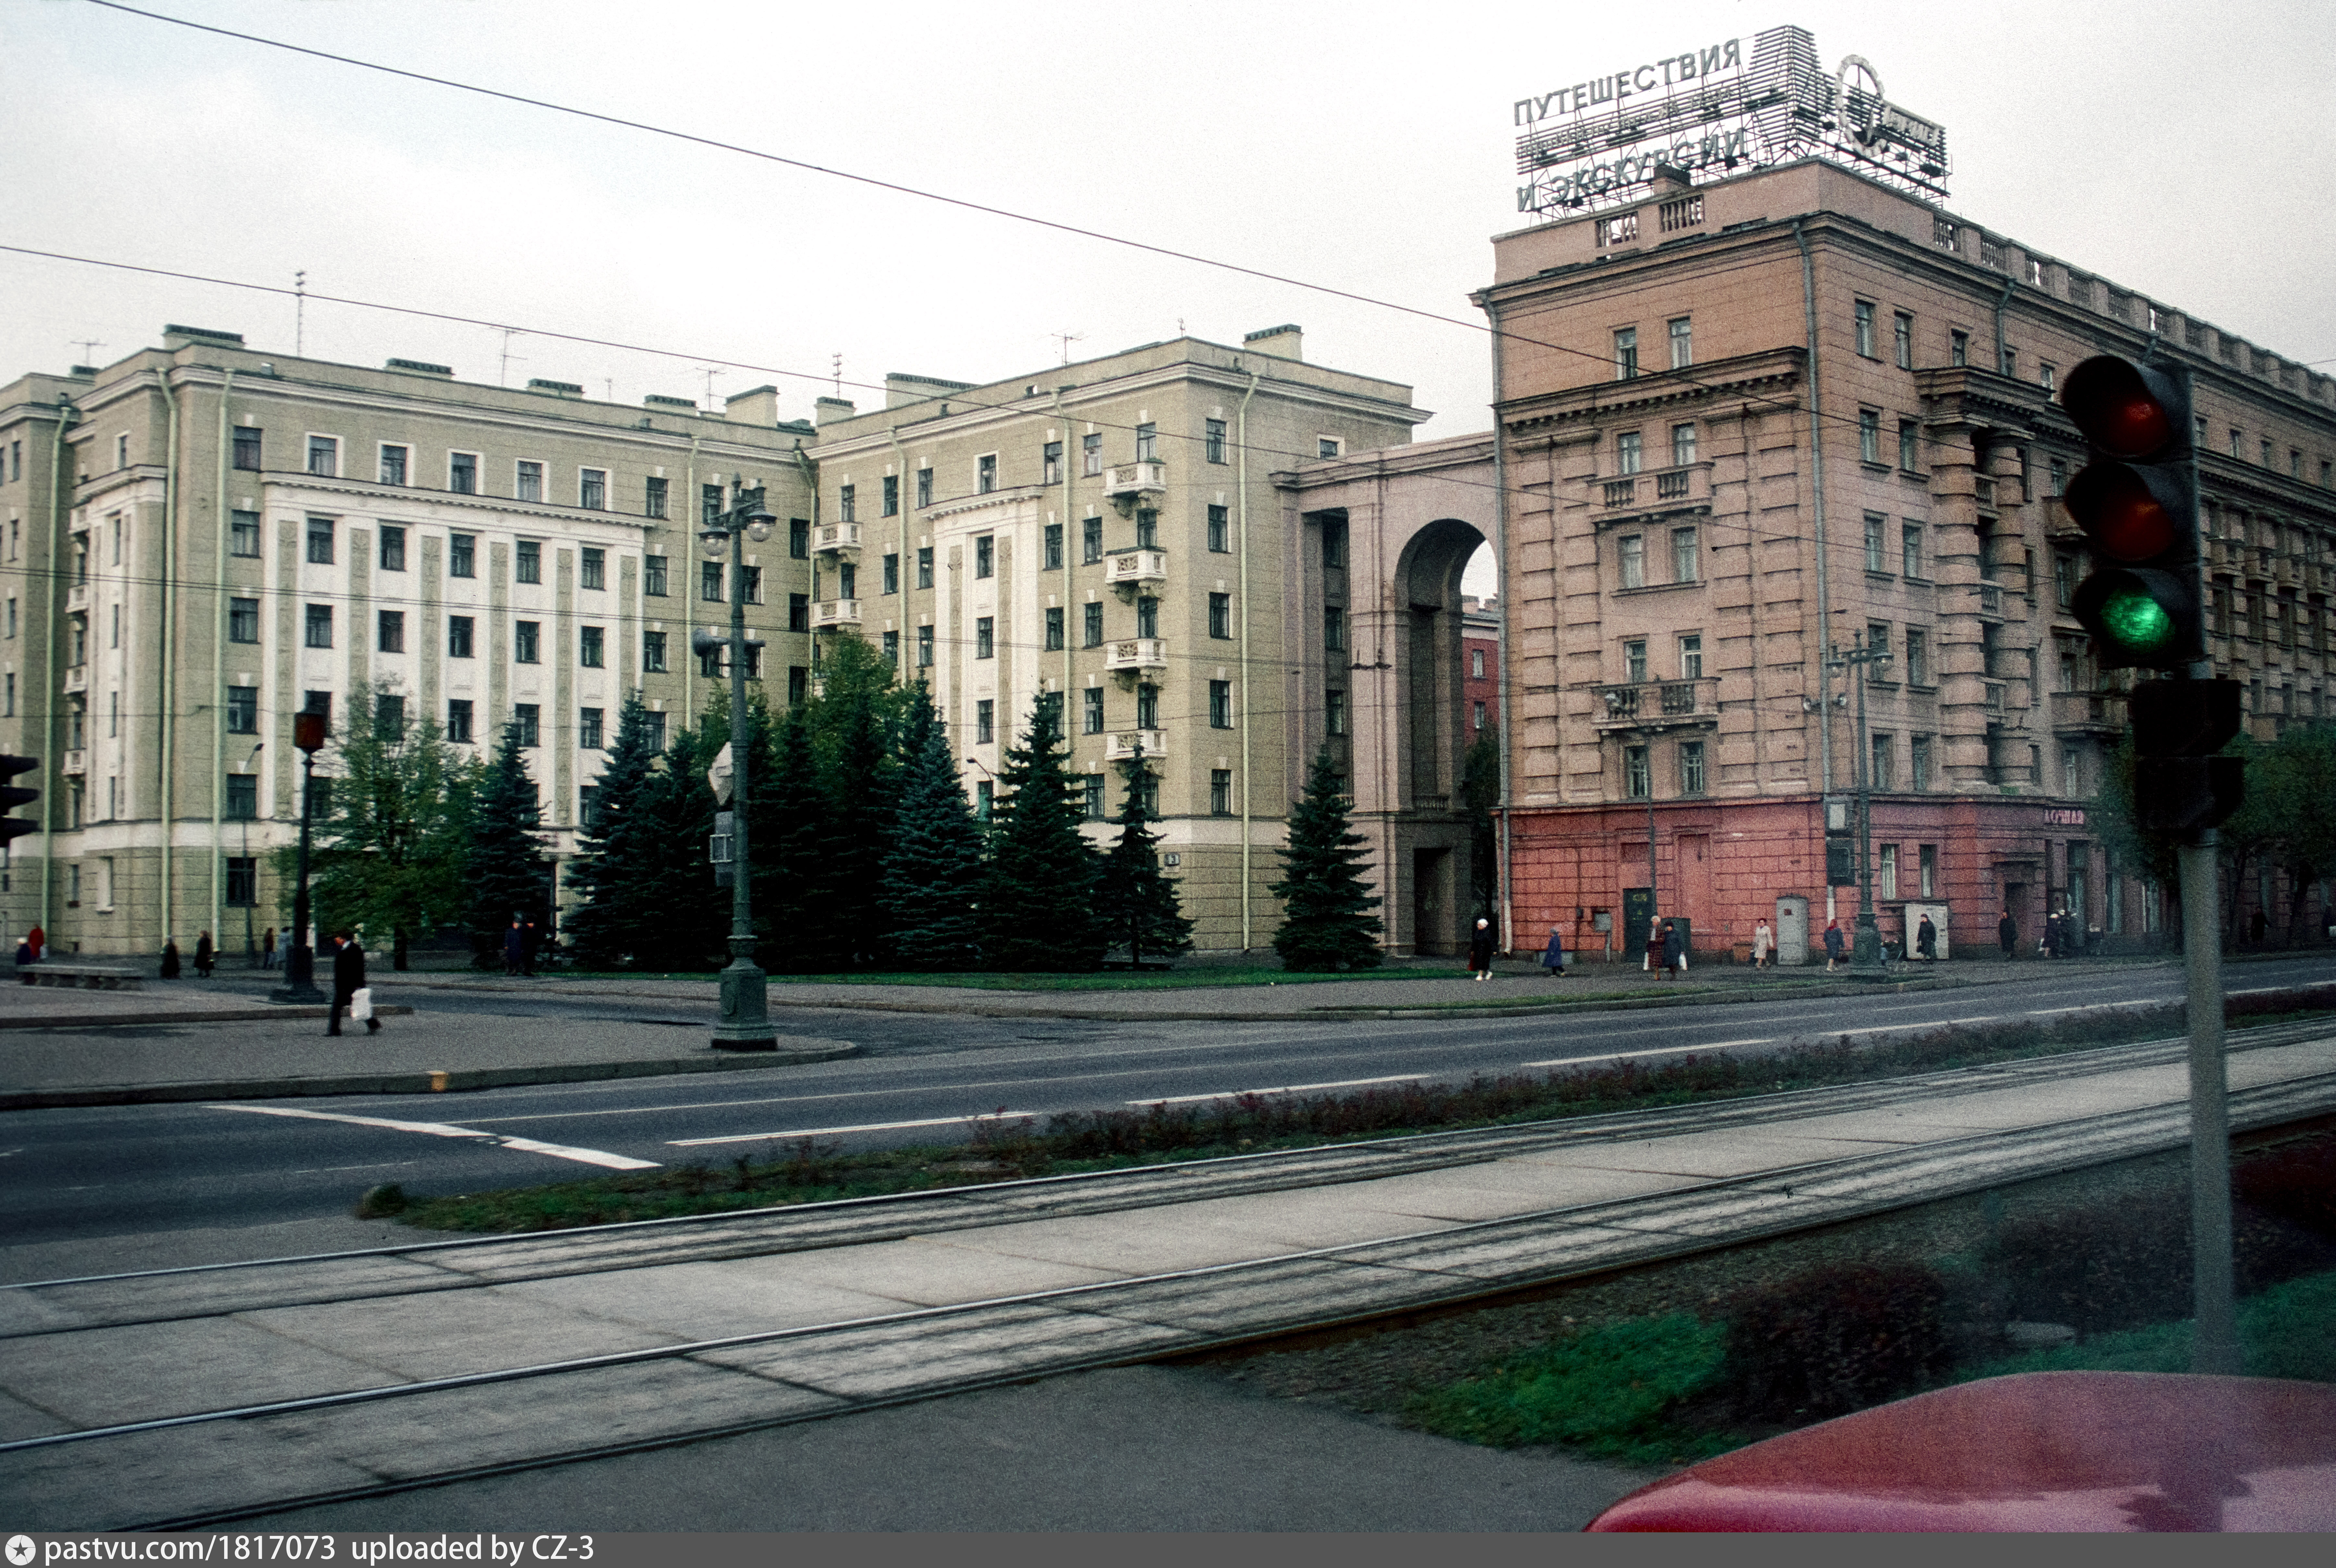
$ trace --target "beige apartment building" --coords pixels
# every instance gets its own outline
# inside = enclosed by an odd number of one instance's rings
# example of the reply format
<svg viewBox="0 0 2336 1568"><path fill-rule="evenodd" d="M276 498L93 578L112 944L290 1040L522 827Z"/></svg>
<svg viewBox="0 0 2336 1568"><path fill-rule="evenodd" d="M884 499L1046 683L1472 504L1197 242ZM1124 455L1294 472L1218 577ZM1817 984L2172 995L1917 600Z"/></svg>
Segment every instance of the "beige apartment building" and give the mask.
<svg viewBox="0 0 2336 1568"><path fill-rule="evenodd" d="M354 688L375 688L407 718L433 717L458 745L491 748L506 723L520 725L554 854L569 855L628 690L638 688L666 724L682 726L706 701L708 674L688 652L695 627L728 622L722 567L700 560L694 529L734 478L761 483L790 530L746 556L767 676L798 696L808 683L812 427L779 422L771 387L729 398L721 413L661 395L633 408L585 398L581 385L536 379L524 391L459 381L449 367L394 359L378 369L254 353L234 334L171 326L160 345L104 366L27 375L0 390L0 749L42 758L37 833L16 840L1 908L9 940L37 921L57 951L146 955L206 929L236 951L248 927L283 923L268 852L297 836L299 766L288 720L304 706L328 710L336 733L373 716L348 711Z"/></svg>
<svg viewBox="0 0 2336 1568"><path fill-rule="evenodd" d="M1645 198L1498 237L1494 283L1478 297L1503 334L1496 414L1508 502L1503 596L1507 631L1513 929L1533 934L1562 922L1579 945L1634 952L1649 912L1690 917L1699 951L1741 948L1765 917L1792 955L1817 940L1830 908L1849 927L1858 894L1827 886L1824 799L1853 790L1862 761L1874 789L1877 916L1893 941L1928 912L1959 953L1994 948L1997 915L2008 906L2031 951L2048 911L2063 908L2111 940L2146 942L2162 920L2160 891L2107 860L2087 821L2106 755L2122 732L2128 673L2096 671L2068 603L2091 562L2059 496L2086 451L2055 401L2058 378L2090 355L2154 353L2195 373L2216 670L2245 683L2253 733L2330 716L2331 595L2336 578L2336 381L2161 302L1829 161L1806 160L1699 185L1660 176ZM1827 659L1860 643L1890 654L1853 685ZM2266 881L2244 891L2283 925L2286 892ZM1869 731L1861 755L1855 720L1861 687Z"/></svg>
<svg viewBox="0 0 2336 1568"><path fill-rule="evenodd" d="M1346 733L1348 682L1321 673L1349 662L1347 596L1324 592L1319 539L1287 515L1271 477L1279 469L1405 443L1427 413L1413 407L1407 385L1307 364L1295 326L1250 334L1239 349L1187 337L982 385L892 375L882 411L822 401L815 449L821 502L814 542L814 627L856 629L897 660L903 680L929 683L961 757L969 796L983 802L1038 700L1060 703L1096 842L1107 840L1124 787L1114 765L1141 750L1155 778L1163 847L1202 950L1239 950L1270 942L1280 911L1270 892L1287 812L1324 732Z"/></svg>

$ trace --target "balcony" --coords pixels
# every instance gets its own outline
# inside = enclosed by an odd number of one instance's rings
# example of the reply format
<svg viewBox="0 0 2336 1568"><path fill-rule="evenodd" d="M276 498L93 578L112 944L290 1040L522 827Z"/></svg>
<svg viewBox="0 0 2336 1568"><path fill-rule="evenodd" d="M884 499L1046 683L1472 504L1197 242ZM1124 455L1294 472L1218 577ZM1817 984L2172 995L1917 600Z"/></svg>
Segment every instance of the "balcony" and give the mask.
<svg viewBox="0 0 2336 1568"><path fill-rule="evenodd" d="M1165 733L1159 730L1132 730L1108 733L1106 743L1106 760L1114 762L1134 758L1139 746L1146 758L1163 756L1165 753Z"/></svg>
<svg viewBox="0 0 2336 1568"><path fill-rule="evenodd" d="M87 754L85 749L67 750L63 755L63 772L66 776L84 776L87 771Z"/></svg>
<svg viewBox="0 0 2336 1568"><path fill-rule="evenodd" d="M1598 688L1604 712L1592 714L1594 727L1602 734L1715 727L1717 720L1717 677L1705 677L1666 682L1650 682Z"/></svg>
<svg viewBox="0 0 2336 1568"><path fill-rule="evenodd" d="M91 589L86 582L73 584L68 588L65 607L68 613L85 613L89 610L91 602Z"/></svg>
<svg viewBox="0 0 2336 1568"><path fill-rule="evenodd" d="M1711 502L1710 464L1697 463L1626 475L1584 480L1589 504L1605 512L1659 514L1708 509ZM1600 526L1609 526L1621 519L1602 518Z"/></svg>
<svg viewBox="0 0 2336 1568"><path fill-rule="evenodd" d="M66 694L84 693L88 687L88 669L86 665L69 666L64 671L63 687Z"/></svg>
<svg viewBox="0 0 2336 1568"><path fill-rule="evenodd" d="M1974 476L1974 495L1978 504L1982 509L1992 511L1997 507L1996 482L1992 477L1984 475Z"/></svg>
<svg viewBox="0 0 2336 1568"><path fill-rule="evenodd" d="M862 547L862 525L855 521L822 524L813 532L813 549L818 553L858 555Z"/></svg>
<svg viewBox="0 0 2336 1568"><path fill-rule="evenodd" d="M1165 551L1156 549L1139 548L1115 551L1105 557L1106 582L1114 588L1135 591L1149 586L1165 585L1168 574L1168 560Z"/></svg>
<svg viewBox="0 0 2336 1568"><path fill-rule="evenodd" d="M1978 585L1980 615L2000 619L2004 615L2003 594L2000 583L1983 582Z"/></svg>
<svg viewBox="0 0 2336 1568"><path fill-rule="evenodd" d="M1157 461L1145 461L1124 465L1107 467L1105 472L1105 491L1124 513L1148 497L1164 494L1166 489L1164 463Z"/></svg>
<svg viewBox="0 0 2336 1568"><path fill-rule="evenodd" d="M2122 694L2101 692L2066 692L2050 694L2049 700L2053 731L2061 735L2095 734L2112 736L2122 733L2125 727Z"/></svg>
<svg viewBox="0 0 2336 1568"><path fill-rule="evenodd" d="M1137 638L1114 641L1106 646L1106 668L1122 677L1135 677L1164 672L1167 666L1166 639L1155 638Z"/></svg>
<svg viewBox="0 0 2336 1568"><path fill-rule="evenodd" d="M861 623L861 601L857 598L814 602L813 618L814 630L828 630L842 628L858 628Z"/></svg>

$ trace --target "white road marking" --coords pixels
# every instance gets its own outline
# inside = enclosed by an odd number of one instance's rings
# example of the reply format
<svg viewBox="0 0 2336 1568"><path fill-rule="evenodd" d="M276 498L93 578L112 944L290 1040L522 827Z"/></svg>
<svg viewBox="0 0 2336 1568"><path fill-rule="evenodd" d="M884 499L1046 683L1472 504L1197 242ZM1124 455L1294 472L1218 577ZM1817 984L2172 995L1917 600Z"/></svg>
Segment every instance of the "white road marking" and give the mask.
<svg viewBox="0 0 2336 1568"><path fill-rule="evenodd" d="M667 1141L669 1146L684 1147L905 1129L1008 1120L1033 1119L1040 1113L1007 1111L964 1116L955 1116L861 1125Z"/></svg>
<svg viewBox="0 0 2336 1568"><path fill-rule="evenodd" d="M292 1171L291 1174L337 1174L357 1171L400 1168L409 1168L419 1162L404 1161L336 1167L307 1168Z"/></svg>
<svg viewBox="0 0 2336 1568"><path fill-rule="evenodd" d="M1429 1076L1426 1072L1334 1082L1173 1096L1159 1096L1124 1102L1130 1106L1192 1103L1249 1096L1282 1095L1399 1082L1417 1082Z"/></svg>
<svg viewBox="0 0 2336 1568"><path fill-rule="evenodd" d="M1627 1052L1620 1052L1525 1063L1524 1068L1572 1066L1585 1064L1663 1055L1681 1054L1772 1043L1774 1037L1761 1037L1724 1042L1705 1043Z"/></svg>
<svg viewBox="0 0 2336 1568"><path fill-rule="evenodd" d="M443 1137L481 1141L522 1152L537 1154L619 1170L656 1169L658 1164L608 1152L550 1144L445 1124L418 1122L286 1107L221 1104L208 1108L365 1125Z"/></svg>
<svg viewBox="0 0 2336 1568"><path fill-rule="evenodd" d="M2117 1002L2102 1002L2044 1009L2030 1009L2028 1016L2038 1017L2080 1011L2107 1010L2127 1008L2164 1006L2164 998L2145 998Z"/></svg>

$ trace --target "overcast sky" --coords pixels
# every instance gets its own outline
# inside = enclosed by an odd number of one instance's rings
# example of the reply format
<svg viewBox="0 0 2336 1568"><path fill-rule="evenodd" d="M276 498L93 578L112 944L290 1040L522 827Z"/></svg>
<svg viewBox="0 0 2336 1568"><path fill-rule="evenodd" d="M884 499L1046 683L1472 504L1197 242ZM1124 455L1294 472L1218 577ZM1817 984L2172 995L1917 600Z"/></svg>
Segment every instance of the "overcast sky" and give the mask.
<svg viewBox="0 0 2336 1568"><path fill-rule="evenodd" d="M1789 21L1811 28L1825 62L1865 56L1894 102L1945 125L1955 165L1951 210L2297 358L2336 362L2336 136L2330 132L2336 6L2323 3L1844 5L1349 4L825 5L371 0L144 0L162 13L654 124L1468 319L1495 233L1516 227L1510 104L1519 97ZM1303 325L1309 359L1413 384L1429 439L1489 425L1484 334L702 147L219 37L73 0L0 0L0 242L288 287L296 268L320 292L643 346L635 353L529 336L510 340L508 377L566 380L630 404L650 391L687 397L730 392L776 381L784 415L807 415L838 354L847 398L894 369L977 382L1037 371L1062 355L1090 355L1188 332L1222 342L1284 320ZM241 332L262 351L294 346L289 299L0 253L0 376L131 352L173 320ZM451 364L463 379L497 380L506 340L493 330L311 302L305 351L362 365L394 355Z"/></svg>

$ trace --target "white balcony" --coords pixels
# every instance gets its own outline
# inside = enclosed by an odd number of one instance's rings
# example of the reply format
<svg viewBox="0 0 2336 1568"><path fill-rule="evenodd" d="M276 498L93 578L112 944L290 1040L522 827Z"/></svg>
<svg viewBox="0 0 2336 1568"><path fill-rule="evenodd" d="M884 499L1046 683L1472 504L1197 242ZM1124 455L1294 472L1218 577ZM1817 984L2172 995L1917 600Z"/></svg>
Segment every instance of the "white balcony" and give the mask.
<svg viewBox="0 0 2336 1568"><path fill-rule="evenodd" d="M1138 638L1117 640L1107 645L1106 667L1115 673L1124 675L1140 675L1165 670L1167 664L1166 639L1155 638Z"/></svg>
<svg viewBox="0 0 2336 1568"><path fill-rule="evenodd" d="M68 613L85 613L90 609L91 591L88 583L78 583L68 588L66 608Z"/></svg>
<svg viewBox="0 0 2336 1568"><path fill-rule="evenodd" d="M1106 761L1119 761L1133 758L1140 745L1143 755L1148 758L1163 756L1165 753L1165 732L1158 730L1131 730L1120 732L1110 732L1107 736Z"/></svg>
<svg viewBox="0 0 2336 1568"><path fill-rule="evenodd" d="M823 630L842 628L858 628L861 623L861 601L855 599L815 602L813 618L814 629Z"/></svg>
<svg viewBox="0 0 2336 1568"><path fill-rule="evenodd" d="M1140 502L1146 497L1164 494L1166 488L1164 463L1157 461L1145 461L1124 465L1107 467L1105 472L1105 490L1112 500L1124 509Z"/></svg>
<svg viewBox="0 0 2336 1568"><path fill-rule="evenodd" d="M63 690L68 694L86 692L88 686L88 669L86 665L67 667L63 676Z"/></svg>
<svg viewBox="0 0 2336 1568"><path fill-rule="evenodd" d="M822 524L814 531L813 550L822 553L858 555L862 547L862 525L855 521Z"/></svg>
<svg viewBox="0 0 2336 1568"><path fill-rule="evenodd" d="M1138 590L1148 586L1165 585L1168 574L1168 557L1163 550L1141 548L1116 551L1106 557L1106 582L1114 588Z"/></svg>
<svg viewBox="0 0 2336 1568"><path fill-rule="evenodd" d="M82 776L87 774L87 752L83 749L67 750L63 755L63 772L66 776Z"/></svg>

